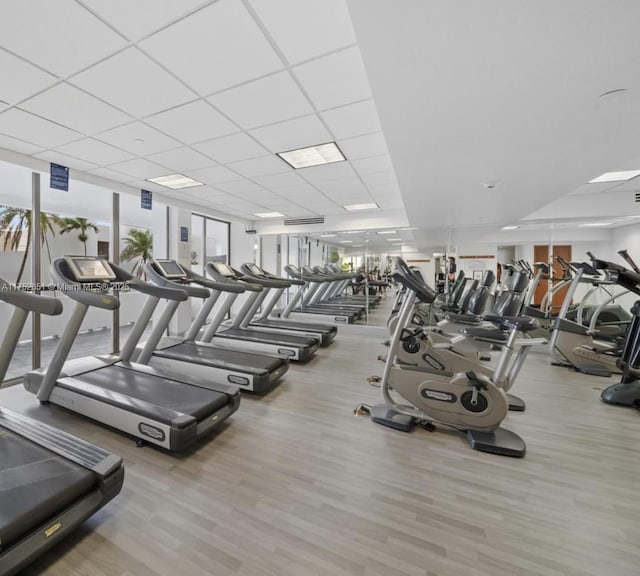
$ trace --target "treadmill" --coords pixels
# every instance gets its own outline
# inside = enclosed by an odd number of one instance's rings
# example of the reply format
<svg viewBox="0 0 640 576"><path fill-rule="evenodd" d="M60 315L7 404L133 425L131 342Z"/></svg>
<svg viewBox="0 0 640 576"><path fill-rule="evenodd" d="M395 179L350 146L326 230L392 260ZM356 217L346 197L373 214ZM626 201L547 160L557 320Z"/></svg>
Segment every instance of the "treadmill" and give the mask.
<svg viewBox="0 0 640 576"><path fill-rule="evenodd" d="M361 318L364 314L364 308L357 310L350 308L343 308L311 305L310 301L320 288L322 284L333 282L329 278L308 271L304 271L293 265L288 265L284 268L290 278L304 281L305 285L300 287L284 310L280 313L280 317L301 320L309 319L310 315L323 322L331 322L337 324L350 324Z"/></svg>
<svg viewBox="0 0 640 576"><path fill-rule="evenodd" d="M202 379L215 389L218 382L236 385L245 391L262 392L270 389L289 369L289 359L276 355L270 356L223 348L211 343L200 342L196 340L199 331L222 292L241 293L245 289L241 285L214 282L195 273L174 260L163 259L150 261L144 266L147 277L156 285L185 291L191 297L203 299L202 307L184 337L165 336L167 328L179 305L178 301L168 301L160 317L155 323L146 343L138 345L135 361L160 369Z"/></svg>
<svg viewBox="0 0 640 576"><path fill-rule="evenodd" d="M9 576L18 572L64 538L120 492L124 477L124 467L120 458L83 440L11 410L0 406L0 575ZM29 312L58 316L62 310L61 301L20 291L0 279L0 300L13 306L14 310L0 348L0 383L4 378Z"/></svg>
<svg viewBox="0 0 640 576"><path fill-rule="evenodd" d="M216 429L239 408L240 392L236 386L217 385L214 391L208 382L175 375L170 376L151 367L129 361L153 311L161 299L184 301L188 298L186 292L162 287L137 279L123 269L103 259L89 256L69 256L54 260L51 266L51 276L63 292L77 302L48 368L30 371L24 378L24 389L36 394L41 403L51 403L94 420L134 437L139 445L149 443L173 452L185 451L204 435ZM118 297L108 292L114 282L116 287L136 290L149 296L119 356L90 356L68 361L67 357L90 306L112 311L119 307Z"/></svg>
<svg viewBox="0 0 640 576"><path fill-rule="evenodd" d="M276 276L265 271L254 263L246 263L241 266L241 271L253 282L261 284L265 288L262 292L256 293L251 307L243 320L242 326L257 329L269 329L277 332L301 334L319 338L322 346L328 346L334 339L337 334L337 326L333 324L323 324L291 320L284 318L271 317L271 312L286 289L293 285L304 286L305 282L301 280L287 279ZM268 303L264 304L268 294L271 290L275 290L271 299ZM259 308L261 308L259 316L255 316Z"/></svg>
<svg viewBox="0 0 640 576"><path fill-rule="evenodd" d="M320 344L319 338L278 333L271 331L250 329L240 326L251 305L250 298L245 302L242 308L229 325L222 325L223 320L230 311L238 293L228 293L224 302L202 336L202 342L213 342L222 346L241 350L280 355L288 357L293 361L306 361L314 355ZM216 262L209 262L206 266L207 272L218 282L224 282L241 286L248 292L261 292L264 288L224 263Z"/></svg>

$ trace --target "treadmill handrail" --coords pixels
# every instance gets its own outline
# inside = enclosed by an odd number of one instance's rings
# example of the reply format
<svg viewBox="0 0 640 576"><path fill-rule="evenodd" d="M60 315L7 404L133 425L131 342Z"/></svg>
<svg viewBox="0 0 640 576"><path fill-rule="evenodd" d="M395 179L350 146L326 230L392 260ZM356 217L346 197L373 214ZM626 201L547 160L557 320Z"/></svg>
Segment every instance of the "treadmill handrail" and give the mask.
<svg viewBox="0 0 640 576"><path fill-rule="evenodd" d="M222 277L215 268L214 263L208 262L206 266L206 271L216 280L220 282L225 282L229 284L234 284L238 283L245 288L243 289L250 292L260 292L264 289L261 285L250 282L248 277L242 275L232 268L235 274L235 277Z"/></svg>
<svg viewBox="0 0 640 576"><path fill-rule="evenodd" d="M241 284L224 283L208 279L183 266L183 268L186 272L188 281L195 283L211 290L224 292L241 293L245 291L245 289Z"/></svg>
<svg viewBox="0 0 640 576"><path fill-rule="evenodd" d="M84 289L84 284L76 281L68 270L69 268L66 258L57 258L51 263L50 272L53 280L59 284L59 289L70 298L87 306L110 310L115 310L119 308L120 302L117 296L100 291L92 291Z"/></svg>
<svg viewBox="0 0 640 576"><path fill-rule="evenodd" d="M167 290L178 292L183 292L185 297L180 299L176 298L166 298L172 300L185 300L191 297L206 299L210 294L208 289L197 286L192 286L186 283L182 284L173 280L168 279L157 270L157 265L155 261L151 260L145 263L144 268L145 272L152 281L154 289ZM164 297L154 293L153 296Z"/></svg>
<svg viewBox="0 0 640 576"><path fill-rule="evenodd" d="M8 282L0 278L0 300L1 300L13 306L29 312L33 312L53 316L61 314L63 307L60 300L53 298L45 297L21 290Z"/></svg>

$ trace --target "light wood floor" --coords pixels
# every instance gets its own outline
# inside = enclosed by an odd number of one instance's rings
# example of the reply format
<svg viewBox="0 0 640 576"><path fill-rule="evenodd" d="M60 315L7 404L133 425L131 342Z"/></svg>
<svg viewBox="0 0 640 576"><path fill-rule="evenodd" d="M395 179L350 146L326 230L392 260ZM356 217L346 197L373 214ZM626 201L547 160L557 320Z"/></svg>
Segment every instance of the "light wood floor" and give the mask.
<svg viewBox="0 0 640 576"><path fill-rule="evenodd" d="M150 448L137 448L130 439L50 407L37 407L32 397L16 387L0 391L0 402L37 414L121 455L126 461L126 481L121 495L84 525L77 533L30 568L26 574L105 576L137 575L294 576L318 575L413 576L628 576L640 573L640 508L638 492L640 473L640 413L601 404L597 395L607 380L579 375L549 365L546 355L532 354L514 391L528 402L527 412L510 414L504 424L527 441L528 453L522 461L473 452L460 433L418 430L409 434L389 430L351 413L358 402L376 403L380 391L366 384L366 376L383 372L375 358L386 350L377 337L340 336L331 348L320 350L316 358L304 366L295 365L278 388L263 398L243 396L241 408L222 432L186 457L175 457Z"/></svg>

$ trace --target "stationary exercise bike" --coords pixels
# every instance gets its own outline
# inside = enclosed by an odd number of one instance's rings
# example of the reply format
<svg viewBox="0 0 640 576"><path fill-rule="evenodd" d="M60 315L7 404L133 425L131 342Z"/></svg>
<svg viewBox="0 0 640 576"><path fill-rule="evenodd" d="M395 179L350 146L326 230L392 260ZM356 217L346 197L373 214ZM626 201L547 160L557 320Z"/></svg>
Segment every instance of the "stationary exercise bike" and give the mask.
<svg viewBox="0 0 640 576"><path fill-rule="evenodd" d="M526 450L524 441L516 434L500 427L508 411L508 400L504 391L490 378L472 371L445 375L417 366L402 365L396 362L403 331L411 317L415 301L428 302L435 298L435 291L419 280L402 259L398 258L393 278L406 288L406 295L398 316L398 321L390 342L390 348L381 382L381 387L384 403L373 406L368 413L374 422L409 433L418 422L430 421L464 431L472 448L482 451L506 456L523 457ZM494 317L493 321L500 322L502 327L511 334L520 331L525 332L537 328L537 322L525 317ZM494 376L497 380L503 379L507 363L501 358ZM401 404L391 396L392 390L410 404ZM500 356L507 356L510 352L505 348Z"/></svg>

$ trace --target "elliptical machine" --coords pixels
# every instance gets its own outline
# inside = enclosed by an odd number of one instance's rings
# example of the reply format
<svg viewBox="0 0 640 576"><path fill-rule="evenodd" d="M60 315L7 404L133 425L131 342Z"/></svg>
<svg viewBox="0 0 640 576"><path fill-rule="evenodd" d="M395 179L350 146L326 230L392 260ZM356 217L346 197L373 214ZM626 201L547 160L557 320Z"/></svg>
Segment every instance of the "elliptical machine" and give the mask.
<svg viewBox="0 0 640 576"><path fill-rule="evenodd" d="M601 393L601 400L605 403L624 406L633 406L640 410L640 301L636 301L631 310L632 318L626 333L623 349L618 362L618 367L622 373L621 381L606 388ZM634 271L628 270L614 263L601 260L592 260L594 268L611 272L613 278L622 287L640 296L640 271L626 251L620 251L621 256L633 267Z"/></svg>
<svg viewBox="0 0 640 576"><path fill-rule="evenodd" d="M390 348L381 382L381 387L384 403L373 406L369 411L371 419L375 422L405 432L411 431L418 422L431 421L466 432L468 442L473 449L494 454L516 457L523 457L526 451L525 442L516 434L499 426L508 413L508 402L506 394L492 379L472 371L447 375L434 373L421 367L402 365L395 362L403 331L410 319L415 301L428 302L435 298L435 291L419 280L402 259L398 258L393 278L406 288L406 294L390 344ZM492 317L491 321L500 322L505 330L525 332L537 328L537 321L524 317ZM408 401L408 405L397 402L391 395L392 390ZM504 362L499 362L500 371L506 367ZM503 374L497 371L494 378L502 378ZM505 348L501 354L509 354Z"/></svg>

